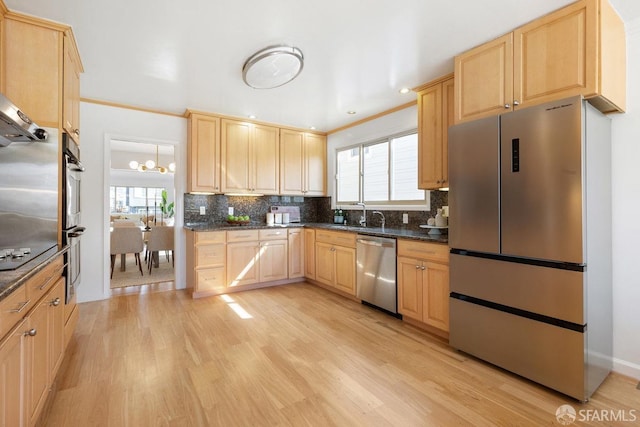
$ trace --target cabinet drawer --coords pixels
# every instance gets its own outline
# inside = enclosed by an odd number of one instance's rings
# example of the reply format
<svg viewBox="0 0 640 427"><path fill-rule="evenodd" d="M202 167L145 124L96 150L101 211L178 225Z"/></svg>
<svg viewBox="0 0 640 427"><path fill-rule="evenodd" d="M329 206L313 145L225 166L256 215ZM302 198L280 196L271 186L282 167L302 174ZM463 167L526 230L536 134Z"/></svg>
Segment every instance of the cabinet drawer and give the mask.
<svg viewBox="0 0 640 427"><path fill-rule="evenodd" d="M25 283L27 293L27 297L35 304L53 285L62 274L63 266L63 258L60 256L37 273Z"/></svg>
<svg viewBox="0 0 640 427"><path fill-rule="evenodd" d="M320 229L316 229L316 241L341 246L355 248L356 246L356 233L344 232L331 231Z"/></svg>
<svg viewBox="0 0 640 427"><path fill-rule="evenodd" d="M221 243L225 243L226 239L226 233L223 231L216 231L212 232L195 232L195 244L208 244Z"/></svg>
<svg viewBox="0 0 640 427"><path fill-rule="evenodd" d="M29 303L26 292L26 286L22 286L0 302L0 339L11 329L17 324L22 317L26 314Z"/></svg>
<svg viewBox="0 0 640 427"><path fill-rule="evenodd" d="M227 231L227 242L230 243L234 242L238 242L259 241L259 230L245 230L243 231Z"/></svg>
<svg viewBox="0 0 640 427"><path fill-rule="evenodd" d="M268 240L280 240L287 239L288 233L287 229L282 228L278 229L267 229L259 230L259 241Z"/></svg>
<svg viewBox="0 0 640 427"><path fill-rule="evenodd" d="M397 239L398 247L397 251L399 256L402 256L445 263L449 263L449 249L447 245L443 244L431 243L409 240Z"/></svg>
<svg viewBox="0 0 640 427"><path fill-rule="evenodd" d="M196 288L198 292L207 291L224 291L226 287L225 284L225 271L224 267L218 267L216 268L205 269L196 271Z"/></svg>
<svg viewBox="0 0 640 427"><path fill-rule="evenodd" d="M196 252L196 268L224 266L226 249L224 244L218 244L216 245L210 245L196 246L195 250Z"/></svg>

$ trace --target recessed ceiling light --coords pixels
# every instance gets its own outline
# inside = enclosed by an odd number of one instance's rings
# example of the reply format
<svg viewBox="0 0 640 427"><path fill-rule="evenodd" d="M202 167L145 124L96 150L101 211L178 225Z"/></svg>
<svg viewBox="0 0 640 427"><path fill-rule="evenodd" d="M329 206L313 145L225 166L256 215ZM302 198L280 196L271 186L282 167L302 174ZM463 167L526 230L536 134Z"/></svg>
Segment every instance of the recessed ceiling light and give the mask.
<svg viewBox="0 0 640 427"><path fill-rule="evenodd" d="M248 118L252 119L256 119L256 116L252 114L251 114L247 116L249 117Z"/></svg>
<svg viewBox="0 0 640 427"><path fill-rule="evenodd" d="M406 94L410 92L411 90L409 88L403 87L405 88L402 88L398 91L402 94Z"/></svg>
<svg viewBox="0 0 640 427"><path fill-rule="evenodd" d="M316 130L316 127L314 126L310 126L311 131L312 130Z"/></svg>
<svg viewBox="0 0 640 427"><path fill-rule="evenodd" d="M351 110L346 112L348 113L346 114L352 115L356 114L356 111Z"/></svg>

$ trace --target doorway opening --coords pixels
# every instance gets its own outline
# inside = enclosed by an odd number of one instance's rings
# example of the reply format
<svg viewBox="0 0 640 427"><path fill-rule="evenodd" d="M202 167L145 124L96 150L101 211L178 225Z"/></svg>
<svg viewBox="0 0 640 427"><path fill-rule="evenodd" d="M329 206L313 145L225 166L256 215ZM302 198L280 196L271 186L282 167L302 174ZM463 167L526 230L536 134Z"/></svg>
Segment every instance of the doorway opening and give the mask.
<svg viewBox="0 0 640 427"><path fill-rule="evenodd" d="M110 287L112 296L117 295L175 289L174 227L175 201L175 169L174 146L148 143L118 139L112 139L109 191L109 235Z"/></svg>

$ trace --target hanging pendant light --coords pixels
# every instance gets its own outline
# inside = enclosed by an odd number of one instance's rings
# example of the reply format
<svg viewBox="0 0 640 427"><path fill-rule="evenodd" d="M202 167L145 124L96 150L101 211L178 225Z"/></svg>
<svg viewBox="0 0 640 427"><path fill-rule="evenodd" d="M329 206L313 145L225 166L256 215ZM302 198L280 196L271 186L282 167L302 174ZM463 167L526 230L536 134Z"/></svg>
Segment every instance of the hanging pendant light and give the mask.
<svg viewBox="0 0 640 427"><path fill-rule="evenodd" d="M170 163L168 167L162 166L159 165L159 148L156 144L156 156L155 161L152 159L147 160L143 163L133 160L129 162L129 167L132 169L137 170L141 172L152 171L156 171L162 174L166 174L169 170L171 173L175 172L175 162Z"/></svg>

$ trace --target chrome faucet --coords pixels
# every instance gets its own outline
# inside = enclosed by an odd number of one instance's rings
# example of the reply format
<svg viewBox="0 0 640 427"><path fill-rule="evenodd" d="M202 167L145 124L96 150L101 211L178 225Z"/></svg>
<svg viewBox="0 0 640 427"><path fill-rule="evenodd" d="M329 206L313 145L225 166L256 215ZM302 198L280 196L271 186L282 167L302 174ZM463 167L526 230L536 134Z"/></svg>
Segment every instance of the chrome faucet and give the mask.
<svg viewBox="0 0 640 427"><path fill-rule="evenodd" d="M354 205L362 206L363 210L361 218L359 222L360 226L362 227L366 227L366 206L364 203L360 202L358 203L357 203Z"/></svg>
<svg viewBox="0 0 640 427"><path fill-rule="evenodd" d="M377 214L381 216L381 225L382 231L384 231L385 225L385 217L382 212L378 211L373 211L373 214Z"/></svg>

